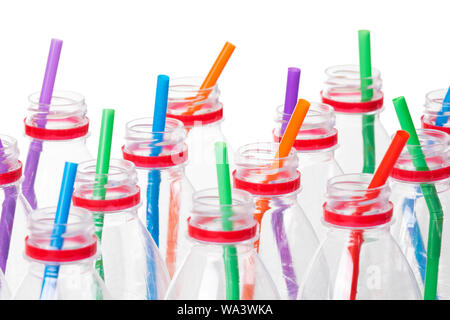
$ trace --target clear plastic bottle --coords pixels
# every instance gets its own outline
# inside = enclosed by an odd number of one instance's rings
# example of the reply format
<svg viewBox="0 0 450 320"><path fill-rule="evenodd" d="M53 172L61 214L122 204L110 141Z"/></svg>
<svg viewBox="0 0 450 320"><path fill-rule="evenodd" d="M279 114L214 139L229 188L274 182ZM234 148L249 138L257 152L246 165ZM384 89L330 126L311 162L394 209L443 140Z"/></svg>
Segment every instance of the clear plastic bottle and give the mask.
<svg viewBox="0 0 450 320"><path fill-rule="evenodd" d="M184 127L181 121L169 118L166 121L166 128L164 132L152 132L153 118L142 118L127 122L126 129L125 145L122 150L124 159L134 163L138 174L138 183L140 187L144 205L139 208L139 215L158 246L162 257L166 263L171 278L188 251L190 245L184 233L187 228L187 221L192 203L193 187L185 175L185 168L188 157L188 150L185 141L186 136ZM152 154L160 154L156 156L149 156ZM160 142L154 144L155 140Z"/></svg>
<svg viewBox="0 0 450 320"><path fill-rule="evenodd" d="M92 221L92 216L84 210L78 209L71 209L67 223L63 225L58 225L59 229L66 229L61 236L64 240L62 250L56 250L50 245L54 235L56 207L37 209L31 214L28 222L29 234L25 240L25 257L29 262L29 270L14 296L18 300L102 300L111 299L110 295L103 282L95 271L93 265L97 252L97 242ZM57 276L52 278L52 272L57 272Z"/></svg>
<svg viewBox="0 0 450 320"><path fill-rule="evenodd" d="M373 83L370 87L372 93L372 97L369 101L362 102L361 85L361 80L358 65L343 65L327 68L325 72L327 78L325 82L323 91L321 92L322 102L330 105L334 108L336 115L336 127L339 133L339 140L340 146L336 151L336 159L345 173L373 173L380 162L390 142L388 134L380 121L380 116L383 106L383 94L381 90L382 83L380 72L374 68L372 70L372 78L363 80L369 80Z"/></svg>
<svg viewBox="0 0 450 320"><path fill-rule="evenodd" d="M220 92L217 86L200 90L203 79L186 77L187 78L171 79L169 89L167 112L167 117L178 119L183 122L186 129L187 135L186 141L189 151L189 159L186 169L186 175L196 191L217 186L214 152L214 144L218 141L226 141L221 129L221 124L223 120L223 106L219 99ZM192 114L185 114L192 108L198 109Z"/></svg>
<svg viewBox="0 0 450 320"><path fill-rule="evenodd" d="M422 121L422 127L428 129L432 129L442 131L450 135L450 103L443 103L445 97L448 89L439 89L427 93L424 108L424 113L421 119Z"/></svg>
<svg viewBox="0 0 450 320"><path fill-rule="evenodd" d="M66 91L54 91L51 104L47 106L39 105L39 93L30 94L29 99L28 115L25 120L25 134L31 139L24 168L24 180L22 185L23 195L33 209L55 205L58 201L59 189L65 161L69 160L76 163L92 159L86 145L86 140L88 136L89 119L86 117L87 107L83 96L77 93Z"/></svg>
<svg viewBox="0 0 450 320"><path fill-rule="evenodd" d="M260 257L267 268L275 283L282 299L297 299L298 289L307 269L309 263L318 247L319 242L311 224L298 203L297 198L300 188L300 174L297 170L298 162L295 150L291 150L289 156L278 160L280 167L274 166L278 143L254 143L238 148L235 165L237 169L234 173L234 184L235 188L250 192L253 196L256 209L254 215L259 224L260 239L255 243Z"/></svg>
<svg viewBox="0 0 450 320"><path fill-rule="evenodd" d="M27 271L27 266L23 263L24 239L27 234L27 227L26 222L31 209L21 193L22 171L22 164L19 160L19 152L16 139L5 135L0 135L0 200L1 206L0 229L0 269L6 276L10 291L14 292ZM1 287L0 289L0 299L2 296Z"/></svg>
<svg viewBox="0 0 450 320"><path fill-rule="evenodd" d="M108 289L114 299L154 300L163 298L166 292L169 280L167 269L151 236L138 217L138 210L140 203L140 190L137 184L137 174L134 164L128 161L119 159L111 159L108 175L96 175L96 160L79 163L73 197L73 205L88 210L93 216L96 236L99 240L100 254L96 261L96 270L105 282ZM97 181L107 181L106 185L99 185Z"/></svg>
<svg viewBox="0 0 450 320"><path fill-rule="evenodd" d="M423 293L427 258L430 213L427 205L422 188L434 184L439 200L443 215L443 226L438 278L437 294L439 299L450 299L450 221L446 218L450 212L450 169L449 136L441 131L429 129L419 129L418 135L423 153L430 171L417 171L413 162L417 156L413 157L405 147L395 166L391 176L392 180L391 185L392 192L391 199L394 204L395 222L393 226L393 234L400 246L412 268L420 288Z"/></svg>
<svg viewBox="0 0 450 320"><path fill-rule="evenodd" d="M261 299L274 300L279 299L279 295L269 274L253 248L254 243L257 238L257 224L252 215L253 207L251 195L240 190L232 190L232 205L219 205L218 189L207 189L195 192L191 217L189 218L187 230L189 238L193 243L182 265L175 274L167 293L166 299L203 300L246 300ZM232 229L228 231L223 230L224 219L232 222ZM232 212L232 217L228 219L224 217L225 212Z"/></svg>
<svg viewBox="0 0 450 320"><path fill-rule="evenodd" d="M335 120L335 115L332 107L322 103L316 103L312 102L305 119L295 141L294 146L296 150L299 164L298 168L301 173L302 189L298 196L298 201L314 228L319 240L324 240L326 229L323 225L321 212L322 205L325 201L325 195L328 180L332 177L343 174L342 170L334 157L335 151L338 147L338 131L334 128ZM287 123L290 116L283 112L284 106L277 107L276 127L274 131L274 136L275 142L280 142L282 135L281 128L283 123Z"/></svg>
<svg viewBox="0 0 450 320"><path fill-rule="evenodd" d="M327 200L323 207L324 222L329 229L326 240L322 242L320 247L311 263L304 281L300 290L300 299L341 300L377 300L420 299L420 292L412 271L407 261L390 232L390 223L393 211L393 205L389 200L390 190L387 184L378 188L367 189L372 178L371 174L348 174L335 177L329 180L327 191Z"/></svg>

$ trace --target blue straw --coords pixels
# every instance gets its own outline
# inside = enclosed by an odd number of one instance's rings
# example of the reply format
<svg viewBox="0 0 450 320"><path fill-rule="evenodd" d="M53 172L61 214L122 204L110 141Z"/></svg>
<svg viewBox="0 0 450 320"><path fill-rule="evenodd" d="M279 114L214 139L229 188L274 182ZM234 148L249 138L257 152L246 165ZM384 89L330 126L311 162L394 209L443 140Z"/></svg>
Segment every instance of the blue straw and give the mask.
<svg viewBox="0 0 450 320"><path fill-rule="evenodd" d="M154 140L150 145L151 149L150 156L158 156L162 150L162 147L157 145L162 141L165 129L167 105L169 84L169 77L165 75L158 75L155 100L155 104L152 129ZM160 170L150 170L148 174L146 217L147 228L157 246L159 247L159 198L161 179L161 175ZM147 258L148 272L147 295L150 300L158 299L158 295L156 283L156 265L154 259L156 258L153 253L149 250Z"/></svg>
<svg viewBox="0 0 450 320"><path fill-rule="evenodd" d="M154 113L152 129L154 140L151 144L151 151L150 156L157 156L160 154L162 147L158 145L162 140L165 128L169 82L169 77L165 75L159 75L157 82ZM146 216L147 228L154 240L157 246L159 247L159 195L161 179L160 172L159 170L150 170L148 176L147 199L147 214Z"/></svg>
<svg viewBox="0 0 450 320"><path fill-rule="evenodd" d="M446 112L450 112L450 86L443 101L442 108L442 110L438 112L438 116L436 118L435 125L438 126L443 126L448 122L449 116L443 116Z"/></svg>
<svg viewBox="0 0 450 320"><path fill-rule="evenodd" d="M70 209L76 174L78 165L75 163L65 162L65 166L63 176L57 208L54 223L50 245L52 249L62 250L64 239L62 236L66 231L66 226L68 219ZM59 270L59 265L47 265L45 269L40 298L42 300L52 300L55 298L57 281Z"/></svg>

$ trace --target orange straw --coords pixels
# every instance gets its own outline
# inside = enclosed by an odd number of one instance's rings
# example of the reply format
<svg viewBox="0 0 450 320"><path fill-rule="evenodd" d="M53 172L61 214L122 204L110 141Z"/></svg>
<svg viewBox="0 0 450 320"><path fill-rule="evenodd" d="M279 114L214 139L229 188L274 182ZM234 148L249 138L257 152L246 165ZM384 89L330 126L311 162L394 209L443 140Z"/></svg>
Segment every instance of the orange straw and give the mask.
<svg viewBox="0 0 450 320"><path fill-rule="evenodd" d="M178 237L179 225L180 196L181 192L181 181L177 179L170 184L169 214L168 219L168 232L166 254L166 264L171 280L173 276L176 269L176 262Z"/></svg>
<svg viewBox="0 0 450 320"><path fill-rule="evenodd" d="M223 70L232 54L235 48L233 44L226 42L223 48L220 53L201 86L199 91L209 88L213 87L216 83ZM203 105L196 105L188 108L182 115L192 115L201 109ZM200 97L202 97L202 100L206 99L210 92L198 94L194 99L195 100Z"/></svg>
<svg viewBox="0 0 450 320"><path fill-rule="evenodd" d="M409 138L409 133L400 129L396 133L382 160L373 176L368 188L369 190L373 188L378 188L386 184L387 180L389 177L396 162ZM361 247L364 240L362 234L362 230L354 230L351 234L350 246L348 248L353 261L353 269L350 296L350 300L354 300L356 299L359 270L359 260ZM371 205L367 205L359 208L355 213L355 215L360 215L369 209ZM372 199L378 196L380 191L378 189L375 194L367 194L368 199Z"/></svg>

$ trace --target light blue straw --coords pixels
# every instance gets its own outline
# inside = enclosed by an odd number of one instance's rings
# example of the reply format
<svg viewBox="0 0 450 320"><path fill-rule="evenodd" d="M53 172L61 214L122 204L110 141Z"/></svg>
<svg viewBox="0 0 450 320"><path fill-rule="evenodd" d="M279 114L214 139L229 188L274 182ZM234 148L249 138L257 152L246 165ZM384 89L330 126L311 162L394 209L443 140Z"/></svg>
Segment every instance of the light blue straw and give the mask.
<svg viewBox="0 0 450 320"><path fill-rule="evenodd" d="M449 118L449 116L447 116L443 115L447 112L450 112L450 86L443 101L441 111L438 112L438 116L436 118L435 125L438 126L444 126L447 122Z"/></svg>
<svg viewBox="0 0 450 320"><path fill-rule="evenodd" d="M151 149L150 156L157 156L162 152L162 147L158 145L163 139L163 133L165 130L167 105L169 85L169 77L165 75L158 75L157 84L152 129L154 139L150 145ZM147 199L146 212L146 218L147 228L157 246L159 247L159 198L161 179L161 175L160 170L150 170L148 174ZM147 258L148 270L149 274L147 286L147 295L150 300L158 299L156 283L156 268L154 260L155 258L152 252L150 251Z"/></svg>
<svg viewBox="0 0 450 320"><path fill-rule="evenodd" d="M58 203L55 216L54 225L51 238L50 247L54 250L62 250L64 239L62 236L66 231L66 226L68 219L71 203L75 180L78 164L69 162L65 162L65 164L63 176ZM42 300L55 300L57 280L59 271L59 265L47 265L45 268L40 298Z"/></svg>

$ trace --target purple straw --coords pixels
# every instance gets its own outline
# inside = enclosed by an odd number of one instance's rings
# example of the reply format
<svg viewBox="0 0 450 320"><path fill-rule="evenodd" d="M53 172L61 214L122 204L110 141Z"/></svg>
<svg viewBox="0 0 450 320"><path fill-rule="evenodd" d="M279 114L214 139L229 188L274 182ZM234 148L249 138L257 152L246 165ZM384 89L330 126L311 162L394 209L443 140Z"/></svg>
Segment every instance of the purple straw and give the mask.
<svg viewBox="0 0 450 320"><path fill-rule="evenodd" d="M17 191L15 186L9 186L4 188L5 198L2 204L2 211L0 221L0 268L5 274L6 265L8 257L12 230L15 212L17 197ZM8 163L3 163L6 159L2 142L0 141L0 173L6 173L9 169Z"/></svg>
<svg viewBox="0 0 450 320"><path fill-rule="evenodd" d="M44 114L48 113L50 107L57 70L62 46L63 40L53 39L52 38L49 53L44 78L39 100L39 111L43 111ZM34 187L35 179L39 161L41 150L42 152L42 141L33 139L30 145L26 161L24 172L24 176L25 178L22 185L23 196L26 198L33 209L37 209L37 201ZM36 122L39 128L44 128L47 121L46 117L41 119L39 114Z"/></svg>
<svg viewBox="0 0 450 320"><path fill-rule="evenodd" d="M288 72L286 90L285 100L284 107L284 112L281 130L281 135L283 135L289 121L291 115L297 103L298 95L299 84L301 72L300 68L292 67L288 68Z"/></svg>
<svg viewBox="0 0 450 320"><path fill-rule="evenodd" d="M275 235L276 242L280 256L281 260L282 270L284 280L285 280L288 293L289 300L296 300L299 288L297 281L296 276L293 265L293 262L286 233L284 228L283 221L283 214L284 210L289 206L286 205L282 205L272 213L272 228Z"/></svg>

